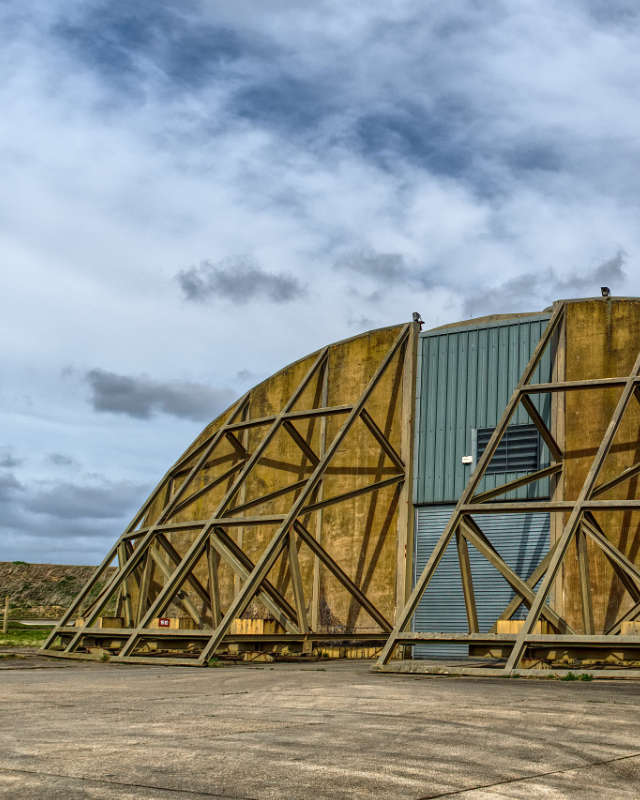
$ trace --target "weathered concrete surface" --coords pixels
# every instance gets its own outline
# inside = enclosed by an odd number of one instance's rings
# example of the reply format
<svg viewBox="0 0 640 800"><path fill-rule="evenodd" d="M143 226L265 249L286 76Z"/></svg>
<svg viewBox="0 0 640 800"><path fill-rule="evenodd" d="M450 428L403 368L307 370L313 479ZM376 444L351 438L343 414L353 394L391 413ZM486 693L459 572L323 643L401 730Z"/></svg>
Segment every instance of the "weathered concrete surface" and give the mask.
<svg viewBox="0 0 640 800"><path fill-rule="evenodd" d="M65 798L171 798L417 798L450 797L478 800L501 798L637 798L640 794L640 731L637 716L640 686L628 683L569 683L544 681L419 678L372 674L366 662L355 663L229 667L209 670L58 662L46 669L24 669L7 659L0 661L0 798Z"/></svg>
<svg viewBox="0 0 640 800"><path fill-rule="evenodd" d="M302 521L322 542L333 557L390 621L396 612L396 583L398 567L397 524L400 485L392 485L324 509L320 530L316 526L319 512L306 515ZM404 326L393 326L372 331L331 345L328 349L326 406L352 405L357 401ZM356 421L334 456L323 479L324 498L335 497L397 474L398 470L360 419ZM310 477L314 467L288 432L281 426L237 496L240 505ZM317 597L318 630L379 631L378 626L328 571L320 568ZM397 353L368 400L366 408L396 450L403 451L403 349ZM247 419L258 419L280 412L320 355L319 350L285 367L251 390ZM171 518L172 523L210 518L231 484L226 481L214 487ZM228 532L255 563L276 531L272 524L245 528L231 527ZM239 457L229 441L223 440L205 467L194 477L192 488L197 491L227 470ZM294 427L316 454L322 453L322 424L319 418L297 420ZM306 410L324 405L321 370L311 381L291 410ZM305 597L311 605L314 579L314 556L306 546L298 548ZM287 562L282 559L275 563L268 579L294 604L294 596ZM219 573L222 608L227 608L239 586L230 568L222 561ZM251 509L246 515L285 514L289 509L294 493L288 493ZM266 435L269 426L259 426L237 434L244 447L252 454ZM186 456L227 420L229 409L205 428L186 452ZM325 445L329 445L345 421L344 414L327 417ZM162 490L145 517L145 525L155 522L170 495ZM171 540L179 554L186 552L196 533L171 533ZM181 486L196 460L194 456L168 490L174 491ZM194 573L206 586L208 571L204 556L195 566ZM152 591L157 591L165 582L157 567L152 574ZM135 581L130 581L128 590L135 608L138 597ZM169 608L167 616L185 615L177 608ZM264 610L257 606L248 613L264 617ZM191 595L192 601L200 607L198 596ZM202 606L200 612L207 616L209 607Z"/></svg>
<svg viewBox="0 0 640 800"><path fill-rule="evenodd" d="M603 299L572 302L567 305L565 373L566 380L577 380L625 376L631 371L640 347L640 299ZM563 481L563 499L573 499L577 497L621 393L621 388L568 392L562 400L565 404L563 448L566 460ZM588 551L596 631L603 631L631 607L632 601L599 548L589 540ZM626 468L640 461L640 404L632 398L598 480L598 484L614 478ZM594 514L606 535L636 565L640 554L640 514L631 511ZM556 604L571 625L582 630L582 618L578 564L574 546L563 564ZM637 476L596 498L600 500L637 499L640 483Z"/></svg>

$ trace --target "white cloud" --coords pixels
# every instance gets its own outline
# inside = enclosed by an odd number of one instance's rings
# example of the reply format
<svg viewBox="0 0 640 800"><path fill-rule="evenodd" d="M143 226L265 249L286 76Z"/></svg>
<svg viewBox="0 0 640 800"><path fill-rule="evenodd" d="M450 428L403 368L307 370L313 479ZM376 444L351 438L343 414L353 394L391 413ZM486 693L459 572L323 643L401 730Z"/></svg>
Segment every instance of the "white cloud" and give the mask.
<svg viewBox="0 0 640 800"><path fill-rule="evenodd" d="M0 335L3 362L0 413L12 438L2 443L25 460L16 479L28 486L46 478L46 459L30 458L34 451L65 453L94 471L139 483L156 478L197 432L200 423L160 416L140 421L92 412L79 377L94 369L120 376L145 375L155 385L233 386L239 371L264 375L325 343L350 334L366 324L392 324L419 310L431 325L490 310L534 310L566 292L598 293L597 267L624 250L626 275L613 273L612 293L639 293L638 191L632 166L638 160L640 17L630 2L539 2L433 5L404 0L376 7L364 2L184 3L14 0L0 9L0 29L7 44L0 54L0 101L7 124L0 131L4 189L0 197L0 244L5 270ZM276 307L258 291L246 306L185 303L174 276L191 265L228 263L242 253L265 275L286 276L306 293ZM76 378L62 379L60 369L74 364ZM393 276L381 266L391 255L397 268ZM533 290L522 277L545 276ZM595 286L573 278L593 275Z"/></svg>

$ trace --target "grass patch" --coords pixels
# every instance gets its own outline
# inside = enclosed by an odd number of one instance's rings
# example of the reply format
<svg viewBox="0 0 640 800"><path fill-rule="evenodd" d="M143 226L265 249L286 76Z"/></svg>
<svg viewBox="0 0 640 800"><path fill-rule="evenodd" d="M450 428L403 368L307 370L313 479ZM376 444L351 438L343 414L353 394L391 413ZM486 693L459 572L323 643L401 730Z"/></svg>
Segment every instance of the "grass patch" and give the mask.
<svg viewBox="0 0 640 800"><path fill-rule="evenodd" d="M51 631L51 627L41 627L25 626L15 623L9 622L9 631L5 634L0 632L0 646L5 647L39 647L45 640Z"/></svg>
<svg viewBox="0 0 640 800"><path fill-rule="evenodd" d="M559 680L566 681L593 681L593 675L586 673L576 674L578 673L568 672L567 674L559 678Z"/></svg>

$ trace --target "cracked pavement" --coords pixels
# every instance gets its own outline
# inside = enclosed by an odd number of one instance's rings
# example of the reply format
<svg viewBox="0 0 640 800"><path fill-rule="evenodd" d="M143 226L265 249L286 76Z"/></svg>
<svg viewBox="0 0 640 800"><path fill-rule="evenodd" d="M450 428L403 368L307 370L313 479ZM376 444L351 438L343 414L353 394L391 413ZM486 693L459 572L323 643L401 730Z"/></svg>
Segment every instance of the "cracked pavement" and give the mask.
<svg viewBox="0 0 640 800"><path fill-rule="evenodd" d="M640 794L640 684L629 681L573 682L413 676L371 673L371 662L293 663L199 669L59 661L22 653L21 659L5 658L0 661L0 798L136 798L234 798L238 800L277 798L461 798L465 800L489 800L495 798L638 798Z"/></svg>

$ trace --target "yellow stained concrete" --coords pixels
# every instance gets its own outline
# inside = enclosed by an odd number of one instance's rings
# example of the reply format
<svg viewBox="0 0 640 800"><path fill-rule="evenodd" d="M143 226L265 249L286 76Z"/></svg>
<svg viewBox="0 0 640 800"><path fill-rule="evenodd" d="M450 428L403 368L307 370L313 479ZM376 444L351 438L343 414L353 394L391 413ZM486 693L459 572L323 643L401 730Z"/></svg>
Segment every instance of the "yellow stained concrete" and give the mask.
<svg viewBox="0 0 640 800"><path fill-rule="evenodd" d="M397 486L391 487L323 509L321 539L324 547L391 622L394 616L397 561ZM355 403L401 330L401 325L376 330L330 346L328 358L328 406ZM323 487L325 499L388 477L398 472L363 423L358 419L330 463ZM289 434L282 427L246 481L245 502L310 476L313 468ZM325 568L321 567L319 599L320 631L378 631L378 627ZM399 452L401 448L402 408L402 351L395 357L365 407ZM280 411L317 358L316 352L290 365L252 389L248 418L264 417ZM275 525L227 529L255 563L275 529ZM172 521L204 520L213 513L233 479L208 492L174 517ZM208 469L201 471L192 484L194 491L232 466L235 450L225 441L215 452ZM298 551L307 607L311 606L314 557L303 543ZM295 604L288 569L280 558L268 578ZM320 418L295 422L298 431L320 455ZM250 516L286 512L294 495L289 494L247 511ZM321 405L321 380L313 380L293 408L303 409ZM222 609L231 601L234 589L233 572L221 561L220 572ZM238 437L250 452L255 450L268 427L253 428ZM326 445L330 443L345 420L344 414L327 418ZM228 418L228 410L208 426L188 450L195 448ZM194 536L193 532L170 536L176 548L183 554ZM163 491L151 507L144 524L155 520L168 496ZM202 558L195 571L203 585L207 580L206 563ZM303 523L315 534L315 514L310 514ZM261 617L265 610L255 602L248 613ZM162 584L161 576L154 571L154 580ZM184 479L184 475L174 482L174 490ZM177 616L176 608L167 612Z"/></svg>
<svg viewBox="0 0 640 800"><path fill-rule="evenodd" d="M640 299L591 299L567 304L566 331L566 380L574 380L626 376L631 370L640 348ZM620 395L620 388L567 392L565 403L565 448L564 499L574 499L579 492ZM600 549L589 540L588 547L596 631L602 631L630 607L631 601ZM627 467L640 461L640 403L633 397L598 480L599 484L614 477ZM606 534L634 563L640 563L640 514L631 512L608 512L595 515ZM570 624L580 631L583 627L576 551L573 544L563 565L560 583L565 614ZM637 499L640 486L637 476L596 499Z"/></svg>
<svg viewBox="0 0 640 800"><path fill-rule="evenodd" d="M390 620L394 615L397 562L397 512L395 486L374 495L366 495L324 510L321 535L324 546ZM570 302L567 307L563 377L574 380L627 375L640 348L640 299L593 299ZM566 459L562 488L564 499L576 498L617 401L621 389L570 391L557 408ZM399 326L377 330L329 347L328 406L355 402L399 331ZM386 477L395 471L366 428L358 421L332 461L323 487L326 498ZM281 429L246 482L245 501L307 477L313 468L286 432ZM596 630L603 630L631 605L631 601L601 552L590 541L588 545ZM321 572L319 600L320 630L374 631L377 627L324 568ZM251 390L250 419L279 412L318 356L313 353L278 372ZM402 410L402 365L396 357L366 407L397 449L401 448ZM606 481L640 459L640 405L633 399L598 482ZM640 562L640 514L616 512L598 515L607 536L635 563ZM582 620L576 556L573 548L560 571L558 602L571 625L580 631ZM233 464L236 453L230 443L223 442L192 485L195 491ZM254 561L258 558L275 527L265 526L229 530ZM176 520L204 519L212 513L233 479L229 479L178 514ZM307 604L311 604L314 560L304 545L300 546L300 562ZM290 577L283 563L277 563L269 576L293 605ZM314 451L320 452L320 420L295 423ZM314 380L297 403L296 409L320 405L321 382ZM234 581L230 568L220 564L222 604L224 609L233 595ZM634 478L601 497L629 499L638 496L638 478ZM287 512L291 494L247 512L252 515ZM237 437L253 452L267 428L255 428ZM230 412L226 412L204 429L191 449L219 427ZM332 440L344 418L336 415L327 420L327 444ZM177 549L183 553L193 537L191 533L172 538ZM153 521L167 498L162 492L146 518ZM206 585L206 565L202 560L195 572ZM249 612L256 616L265 615L262 608L254 603ZM315 514L304 522L315 533ZM162 584L161 576L154 572L153 581ZM176 617L180 612L176 608L168 610ZM174 482L175 490L185 475Z"/></svg>

